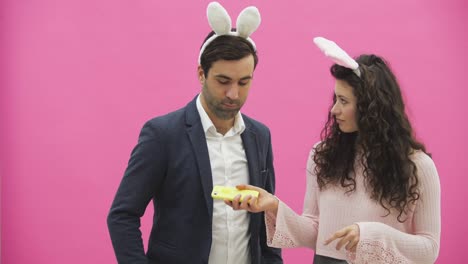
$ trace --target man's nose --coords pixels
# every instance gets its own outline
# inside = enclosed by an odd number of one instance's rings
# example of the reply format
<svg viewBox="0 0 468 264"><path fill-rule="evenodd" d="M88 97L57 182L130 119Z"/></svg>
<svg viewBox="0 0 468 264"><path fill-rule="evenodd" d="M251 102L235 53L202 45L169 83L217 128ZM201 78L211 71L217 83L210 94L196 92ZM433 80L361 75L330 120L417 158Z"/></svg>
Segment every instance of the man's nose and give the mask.
<svg viewBox="0 0 468 264"><path fill-rule="evenodd" d="M227 97L234 100L239 98L239 88L238 84L234 84L230 86L227 91L226 94Z"/></svg>

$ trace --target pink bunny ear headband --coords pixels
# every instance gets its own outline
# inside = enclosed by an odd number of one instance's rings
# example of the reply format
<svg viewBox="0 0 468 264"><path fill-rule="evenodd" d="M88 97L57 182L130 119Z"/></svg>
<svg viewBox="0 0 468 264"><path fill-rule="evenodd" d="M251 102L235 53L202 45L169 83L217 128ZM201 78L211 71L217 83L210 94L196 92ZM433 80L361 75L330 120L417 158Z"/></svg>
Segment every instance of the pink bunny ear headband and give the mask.
<svg viewBox="0 0 468 264"><path fill-rule="evenodd" d="M225 35L239 36L246 39L253 45L254 49L256 49L254 41L249 37L258 27L261 21L260 14L257 8L253 6L250 6L244 9L239 15L237 19L236 26L236 31L234 32L231 31L231 19L226 9L217 2L211 2L207 8L207 16L210 26L215 33L215 34L205 41L200 51L198 59L198 63L200 63L200 59L206 47L216 38L220 36Z"/></svg>
<svg viewBox="0 0 468 264"><path fill-rule="evenodd" d="M319 49L328 57L329 57L337 64L350 69L359 77L361 77L361 73L359 69L359 64L353 59L342 49L334 42L329 40L322 37L315 37L314 42Z"/></svg>

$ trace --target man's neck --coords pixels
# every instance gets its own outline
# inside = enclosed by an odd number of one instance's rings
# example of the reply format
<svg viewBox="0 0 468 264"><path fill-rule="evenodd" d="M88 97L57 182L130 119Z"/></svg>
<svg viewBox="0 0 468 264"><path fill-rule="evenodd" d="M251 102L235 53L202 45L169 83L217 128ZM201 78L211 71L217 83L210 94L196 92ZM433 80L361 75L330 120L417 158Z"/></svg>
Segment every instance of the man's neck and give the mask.
<svg viewBox="0 0 468 264"><path fill-rule="evenodd" d="M223 120L218 118L212 114L208 113L208 115L210 119L215 127L218 133L224 135L234 126L235 118L234 118L227 120Z"/></svg>

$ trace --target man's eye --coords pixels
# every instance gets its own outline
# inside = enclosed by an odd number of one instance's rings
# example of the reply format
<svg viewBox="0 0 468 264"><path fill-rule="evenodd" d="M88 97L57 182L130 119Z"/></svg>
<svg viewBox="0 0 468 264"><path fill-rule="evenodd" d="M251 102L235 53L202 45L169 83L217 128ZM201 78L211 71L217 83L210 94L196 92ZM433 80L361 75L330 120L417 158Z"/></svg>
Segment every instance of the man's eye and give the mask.
<svg viewBox="0 0 468 264"><path fill-rule="evenodd" d="M245 86L249 83L247 82L239 82L239 85L241 86Z"/></svg>
<svg viewBox="0 0 468 264"><path fill-rule="evenodd" d="M227 80L218 80L219 83L224 85L229 84L229 81Z"/></svg>
<svg viewBox="0 0 468 264"><path fill-rule="evenodd" d="M348 102L342 99L340 100L342 104L346 104Z"/></svg>

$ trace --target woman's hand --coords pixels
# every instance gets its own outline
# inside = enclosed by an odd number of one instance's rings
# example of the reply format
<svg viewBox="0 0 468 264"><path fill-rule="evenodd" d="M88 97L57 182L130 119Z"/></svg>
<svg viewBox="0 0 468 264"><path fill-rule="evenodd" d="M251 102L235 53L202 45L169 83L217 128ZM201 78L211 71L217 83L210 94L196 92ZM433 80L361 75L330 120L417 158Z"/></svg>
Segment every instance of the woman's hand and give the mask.
<svg viewBox="0 0 468 264"><path fill-rule="evenodd" d="M233 200L234 201L225 200L225 203L230 206L235 210L246 210L250 212L256 213L266 211L272 212L275 216L276 215L278 207L279 202L277 198L268 192L258 187L250 185L239 185L235 187L240 190L254 190L259 192L258 198L250 195L243 197L242 202L240 201L241 195L237 195Z"/></svg>
<svg viewBox="0 0 468 264"><path fill-rule="evenodd" d="M355 253L356 252L356 248L360 240L360 236L359 227L357 224L355 224L348 226L336 232L328 239L323 243L326 245L337 239L339 239L338 243L336 245L336 249L339 250L345 245L345 249L348 251Z"/></svg>

